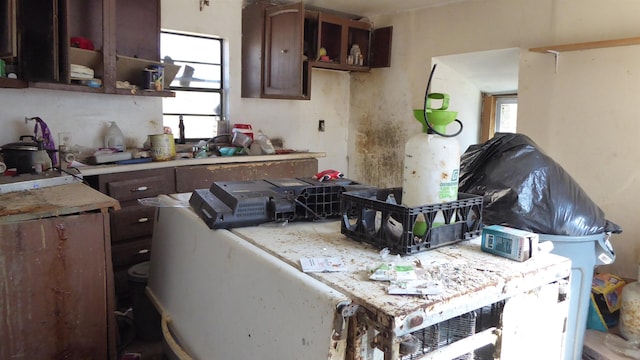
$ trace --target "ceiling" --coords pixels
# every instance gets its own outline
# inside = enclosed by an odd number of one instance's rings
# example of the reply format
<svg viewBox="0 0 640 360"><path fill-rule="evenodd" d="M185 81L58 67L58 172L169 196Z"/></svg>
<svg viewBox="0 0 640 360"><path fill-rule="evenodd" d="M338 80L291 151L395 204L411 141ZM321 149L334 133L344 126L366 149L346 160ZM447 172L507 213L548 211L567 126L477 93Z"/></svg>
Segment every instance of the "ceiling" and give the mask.
<svg viewBox="0 0 640 360"><path fill-rule="evenodd" d="M441 62L452 68L462 76L475 85L480 91L492 94L511 93L517 92L518 86L518 79L520 48L509 48L470 53L458 54L437 57L435 62Z"/></svg>

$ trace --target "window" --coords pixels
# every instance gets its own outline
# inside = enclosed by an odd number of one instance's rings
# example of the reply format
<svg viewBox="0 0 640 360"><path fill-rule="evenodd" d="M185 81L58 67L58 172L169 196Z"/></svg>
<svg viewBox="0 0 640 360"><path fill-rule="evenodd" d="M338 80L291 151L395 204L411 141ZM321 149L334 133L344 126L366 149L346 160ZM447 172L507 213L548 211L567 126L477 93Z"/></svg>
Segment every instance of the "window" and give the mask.
<svg viewBox="0 0 640 360"><path fill-rule="evenodd" d="M175 98L163 98L163 125L171 128L174 134L179 134L179 119L182 115L185 128L185 138L191 140L208 139L218 134L218 122L223 119L224 110L223 61L223 39L203 35L189 34L172 31L162 31L160 39L161 56L164 62L179 65L180 69L173 81L169 85L169 89L175 92Z"/></svg>
<svg viewBox="0 0 640 360"><path fill-rule="evenodd" d="M481 122L481 142L484 142L493 137L496 132L506 132L515 133L517 128L517 95L497 95L483 94L483 100Z"/></svg>
<svg viewBox="0 0 640 360"><path fill-rule="evenodd" d="M505 132L514 133L516 132L517 116L517 110L518 104L516 96L498 96L496 99L496 107L495 132Z"/></svg>

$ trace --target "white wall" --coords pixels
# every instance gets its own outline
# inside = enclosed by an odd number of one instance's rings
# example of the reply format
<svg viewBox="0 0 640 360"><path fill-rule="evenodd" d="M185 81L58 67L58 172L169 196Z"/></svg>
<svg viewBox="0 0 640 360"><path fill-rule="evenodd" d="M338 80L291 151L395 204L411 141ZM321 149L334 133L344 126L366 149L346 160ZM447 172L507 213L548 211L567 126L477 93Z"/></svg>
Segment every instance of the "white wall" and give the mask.
<svg viewBox="0 0 640 360"><path fill-rule="evenodd" d="M480 136L481 91L478 87L462 76L444 62L436 57L433 62L437 65L431 87L431 92L439 92L449 94L450 98L449 110L459 112L457 117L463 124L463 130L456 138L460 146L461 154L471 145L478 143ZM459 126L456 122L447 127L447 134L457 133Z"/></svg>
<svg viewBox="0 0 640 360"><path fill-rule="evenodd" d="M544 151L561 164L604 211L608 219L622 226L625 233L613 236L612 241L618 257L614 265L604 269L629 277L636 277L639 254L638 240L640 229L635 216L639 211L640 195L636 170L640 157L636 148L639 110L635 100L640 82L640 46L574 52L561 55L557 75L554 71L554 59L552 55L529 52L527 48L557 44L633 37L638 36L637 15L640 11L640 2L629 0L616 1L616 6L604 6L596 0L486 0L461 2L447 6L375 18L376 26L394 25L391 68L374 70L370 76L359 76L358 93L353 86L349 146L357 153L364 128L388 128L387 134L395 138L386 149L377 149L388 165L402 162L402 146L414 127L409 111L422 103L431 59L438 56L517 47L523 49L520 60L518 129L536 141ZM350 163L350 170L359 175L380 172L377 162L364 158L358 163ZM383 183L400 185L401 173L396 166ZM368 99L372 101L366 105L360 105Z"/></svg>
<svg viewBox="0 0 640 360"><path fill-rule="evenodd" d="M0 89L0 145L18 141L20 135L33 135L34 121L25 124L25 117L40 117L49 127L57 145L59 132L71 132L73 143L86 147L102 147L104 137L109 121L115 121L124 133L128 147L136 146L141 147L148 134L162 133L162 111L160 98L107 95L36 89Z"/></svg>

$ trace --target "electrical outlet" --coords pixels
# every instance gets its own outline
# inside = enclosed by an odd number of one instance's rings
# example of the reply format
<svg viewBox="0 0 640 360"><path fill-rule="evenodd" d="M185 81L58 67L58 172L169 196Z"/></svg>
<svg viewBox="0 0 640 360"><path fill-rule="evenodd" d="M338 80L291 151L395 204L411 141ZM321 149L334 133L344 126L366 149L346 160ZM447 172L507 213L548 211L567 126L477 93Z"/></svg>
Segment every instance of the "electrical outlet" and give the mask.
<svg viewBox="0 0 640 360"><path fill-rule="evenodd" d="M319 120L318 127L318 131L320 132L324 132L325 130L325 120L321 120L323 119Z"/></svg>

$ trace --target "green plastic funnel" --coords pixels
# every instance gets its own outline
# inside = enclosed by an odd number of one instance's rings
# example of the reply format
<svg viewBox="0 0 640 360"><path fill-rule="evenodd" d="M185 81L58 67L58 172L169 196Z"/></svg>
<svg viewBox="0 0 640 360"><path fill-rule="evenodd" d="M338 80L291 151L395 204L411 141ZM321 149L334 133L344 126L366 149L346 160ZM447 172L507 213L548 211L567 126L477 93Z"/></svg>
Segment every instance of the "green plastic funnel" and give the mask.
<svg viewBox="0 0 640 360"><path fill-rule="evenodd" d="M425 109L414 109L414 117L423 125L423 132L427 133L429 128L427 125L427 119L432 128L439 133L445 134L447 125L456 120L458 112L445 110L448 108L449 100L449 95L441 93L431 93L427 95L426 110L426 120L425 117ZM431 99L442 100L441 107L437 109L433 108L431 104Z"/></svg>

